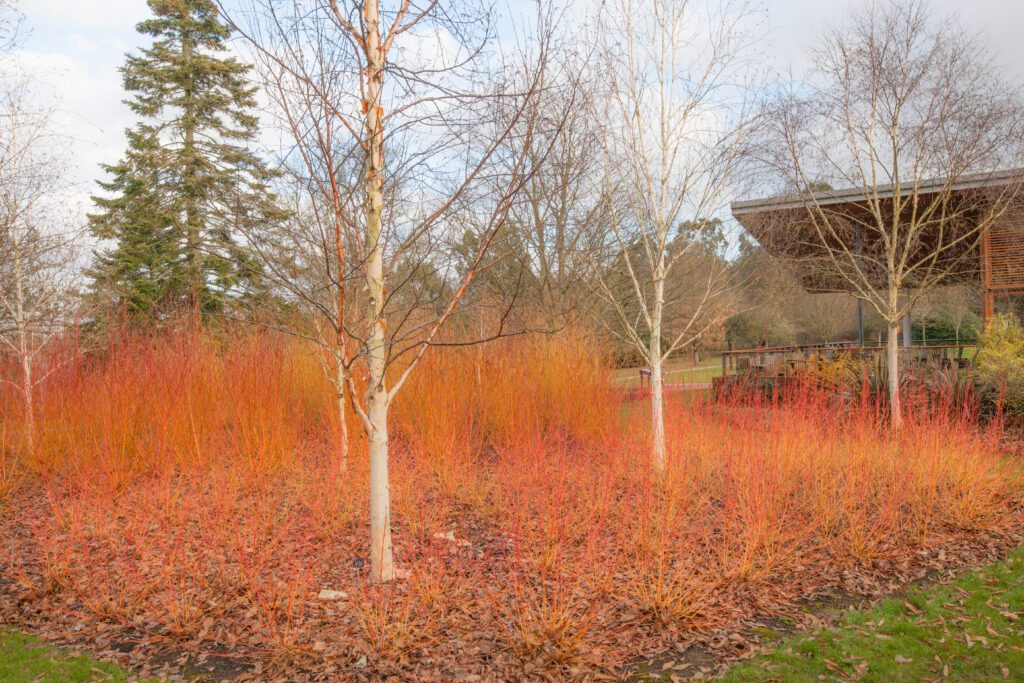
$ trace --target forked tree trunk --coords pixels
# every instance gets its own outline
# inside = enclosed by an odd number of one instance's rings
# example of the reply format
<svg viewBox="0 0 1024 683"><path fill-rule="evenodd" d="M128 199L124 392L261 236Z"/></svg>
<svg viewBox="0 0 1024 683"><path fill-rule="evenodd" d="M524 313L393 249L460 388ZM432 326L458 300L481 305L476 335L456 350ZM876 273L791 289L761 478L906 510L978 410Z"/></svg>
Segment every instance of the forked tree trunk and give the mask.
<svg viewBox="0 0 1024 683"><path fill-rule="evenodd" d="M366 239L367 251L366 276L368 295L368 321L370 325L368 348L369 383L367 401L367 411L370 469L370 501L371 535L370 569L372 581L389 582L394 576L390 518L388 413L389 399L386 383L386 323L384 319L384 257L382 240L383 180L383 111L381 106L384 60L379 27L379 8L377 0L367 0L364 10L367 30L366 109L367 146L366 191Z"/></svg>
<svg viewBox="0 0 1024 683"><path fill-rule="evenodd" d="M899 343L900 321L888 323L887 354L887 368L888 394L890 403L891 425L894 430L899 430L902 425L899 366Z"/></svg>

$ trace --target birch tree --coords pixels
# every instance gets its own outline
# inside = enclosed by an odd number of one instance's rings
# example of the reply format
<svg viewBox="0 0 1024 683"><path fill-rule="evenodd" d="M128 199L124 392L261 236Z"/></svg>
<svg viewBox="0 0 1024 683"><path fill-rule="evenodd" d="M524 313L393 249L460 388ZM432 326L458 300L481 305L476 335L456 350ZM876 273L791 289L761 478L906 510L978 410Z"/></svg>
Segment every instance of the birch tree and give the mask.
<svg viewBox="0 0 1024 683"><path fill-rule="evenodd" d="M977 246L984 232L1007 210L1020 188L1020 175L992 173L1021 166L1023 112L1020 87L1007 81L986 48L984 37L970 34L955 18L937 19L931 6L922 0L873 2L853 14L845 25L830 31L812 55L816 68L809 79L785 90L771 108L764 156L787 187L796 188L800 217L792 225L807 224L805 231L778 232L780 239L799 240L806 248L802 264L837 279L878 312L887 327L887 382L892 426L898 430L902 421L898 338L902 319L917 301L977 257ZM822 180L837 188L851 188L847 202L835 203L835 192L798 191L820 186Z"/></svg>
<svg viewBox="0 0 1024 683"><path fill-rule="evenodd" d="M354 349L345 384L369 442L370 490L370 573L375 582L394 579L388 466L389 450L388 411L396 396L428 349L448 343L439 335L476 275L493 264L487 251L536 163L525 152L538 124L537 99L544 86L546 40L525 42L529 67L525 72L493 46L494 18L488 9L471 3L454 4L341 0L253 0L244 11L231 12L232 25L244 36L267 68L280 74L289 97L295 88L314 97L313 117L291 134L301 146L314 135L324 135L328 119L340 137L339 148L357 150L359 172L351 179L356 201L331 204L343 232L351 236L356 253L344 255L361 282L358 324L342 326ZM471 213L480 235L472 258L457 271L449 249L456 214ZM413 272L431 271L443 283L444 301L420 307L420 296L399 296L409 278L396 275L410 264ZM513 116L499 121L492 116L494 99L515 103ZM330 185L331 164L309 170L315 185ZM364 371L367 390L359 393L353 372ZM519 138L520 145L506 145L510 138ZM481 336L501 335L499 328Z"/></svg>
<svg viewBox="0 0 1024 683"><path fill-rule="evenodd" d="M610 227L611 267L598 279L598 290L610 305L616 320L615 333L634 347L651 371L651 470L658 477L666 471L663 367L673 354L694 343L706 331L723 322L727 312L717 304L735 289L724 261L711 258L715 243L714 217L731 197L748 129L748 12L744 3L716 3L693 0L611 0L603 6L598 31L600 73L605 74L609 85L597 104L596 119L602 123L604 181ZM668 297L669 283L685 269L698 274L692 285ZM666 315L683 311L672 331L665 329Z"/></svg>
<svg viewBox="0 0 1024 683"><path fill-rule="evenodd" d="M21 397L26 443L31 448L35 433L34 393L59 364L42 362L49 343L63 328L71 294L70 275L74 255L71 237L53 218L59 214L53 204L55 192L63 185L61 176L62 160L56 150L59 142L52 129L49 112L34 99L25 79L5 82L7 89L0 101L0 344L17 362L19 372L16 378L7 378Z"/></svg>

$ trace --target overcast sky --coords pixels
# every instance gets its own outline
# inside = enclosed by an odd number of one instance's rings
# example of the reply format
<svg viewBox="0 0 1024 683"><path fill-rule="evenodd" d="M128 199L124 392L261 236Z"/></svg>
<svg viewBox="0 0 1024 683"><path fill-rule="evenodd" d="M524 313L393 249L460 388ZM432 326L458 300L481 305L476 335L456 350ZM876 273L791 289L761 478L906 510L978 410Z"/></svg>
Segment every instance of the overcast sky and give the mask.
<svg viewBox="0 0 1024 683"><path fill-rule="evenodd" d="M94 181L102 176L99 164L116 162L124 150L124 129L133 124L133 117L121 101L124 97L118 71L126 53L144 43L145 38L135 33L134 25L148 15L145 0L21 0L30 34L19 57L42 80L46 95L54 100L59 111L59 122L68 140L68 175L74 180L76 201L83 203L95 189ZM761 0L765 15L766 39L763 47L766 63L783 73L792 69L796 75L807 68L807 52L826 26L840 21L850 6L849 0ZM1024 41L1020 37L1020 27L1024 25L1024 0L932 0L937 13L959 12L967 29L981 32L1014 79L1024 83Z"/></svg>

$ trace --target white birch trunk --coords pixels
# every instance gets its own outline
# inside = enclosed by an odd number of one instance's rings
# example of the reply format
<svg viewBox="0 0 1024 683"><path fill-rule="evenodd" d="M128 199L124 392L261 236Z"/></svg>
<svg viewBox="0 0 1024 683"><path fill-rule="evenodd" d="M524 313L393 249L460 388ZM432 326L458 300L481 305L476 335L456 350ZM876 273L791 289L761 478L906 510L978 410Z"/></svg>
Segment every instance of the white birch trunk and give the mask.
<svg viewBox="0 0 1024 683"><path fill-rule="evenodd" d="M888 394L890 403L891 417L891 425L894 430L899 430L902 424L902 416L900 390L899 363L899 341L900 323L897 321L888 323L887 354Z"/></svg>
<svg viewBox="0 0 1024 683"><path fill-rule="evenodd" d="M371 539L370 562L371 580L375 582L386 582L394 579L394 568L390 516L390 495L388 465L389 455L388 426L388 399L386 390L379 386L370 392L367 412L372 428L369 435Z"/></svg>
<svg viewBox="0 0 1024 683"><path fill-rule="evenodd" d="M664 392L661 340L664 287L664 278L656 278L654 289L655 297L651 318L651 335L649 343L649 355L651 374L650 380L651 388L651 426L652 432L651 455L651 469L655 477L660 478L666 473L666 455L663 400Z"/></svg>
<svg viewBox="0 0 1024 683"><path fill-rule="evenodd" d="M370 569L372 581L386 582L394 578L390 517L388 414L389 398L386 383L386 363L387 341L383 307L385 292L382 232L383 190L383 113L381 102L384 67L384 58L379 29L380 14L377 0L366 0L365 17L367 27L366 114L367 140L366 199L366 236L367 252L366 275L368 295L368 321L370 325L368 349L369 382L367 400L367 427L369 443L371 540Z"/></svg>
<svg viewBox="0 0 1024 683"><path fill-rule="evenodd" d="M337 404L340 432L339 457L339 474L347 473L349 457L349 442L345 395L345 369L340 358L337 361L336 377L335 380Z"/></svg>
<svg viewBox="0 0 1024 683"><path fill-rule="evenodd" d="M35 424L34 413L34 383L32 361L27 331L21 330L21 339L22 390L24 429L26 444L30 450L34 447Z"/></svg>
<svg viewBox="0 0 1024 683"><path fill-rule="evenodd" d="M16 236L13 242L15 306L15 321L18 337L18 351L22 377L21 391L23 406L24 434L26 445L29 449L33 449L35 429L33 390L34 386L32 353L29 324L26 311L25 272L20 241Z"/></svg>

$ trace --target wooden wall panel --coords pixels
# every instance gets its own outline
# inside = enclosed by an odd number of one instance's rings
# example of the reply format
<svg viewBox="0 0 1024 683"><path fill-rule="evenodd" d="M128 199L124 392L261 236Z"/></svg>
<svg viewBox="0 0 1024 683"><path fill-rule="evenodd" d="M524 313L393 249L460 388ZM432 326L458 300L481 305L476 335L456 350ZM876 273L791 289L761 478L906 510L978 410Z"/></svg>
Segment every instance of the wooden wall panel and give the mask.
<svg viewBox="0 0 1024 683"><path fill-rule="evenodd" d="M987 248L983 250L983 258L987 256L985 287L992 290L1024 290L1024 206L1005 214L991 229L987 237Z"/></svg>

